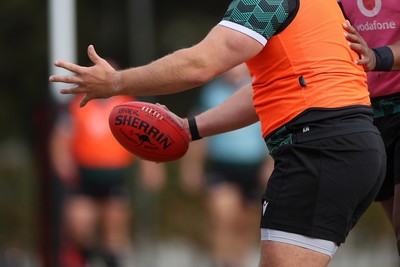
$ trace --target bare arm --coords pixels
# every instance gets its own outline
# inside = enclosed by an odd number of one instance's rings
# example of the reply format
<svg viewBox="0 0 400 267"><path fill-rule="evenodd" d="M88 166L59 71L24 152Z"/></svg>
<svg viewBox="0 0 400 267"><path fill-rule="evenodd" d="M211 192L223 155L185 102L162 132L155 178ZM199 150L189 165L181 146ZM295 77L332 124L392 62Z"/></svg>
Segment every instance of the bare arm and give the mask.
<svg viewBox="0 0 400 267"><path fill-rule="evenodd" d="M60 90L64 94L70 94L85 93L81 106L83 106L92 99L99 98L105 98L115 95L132 95L136 96L170 94L186 90L200 85L212 79L222 73L258 54L263 47L259 42L246 35L223 26L217 25L210 32L201 42L190 48L182 49L146 65L117 72L108 62L97 55L93 46L88 46L88 56L95 65L90 67L84 67L64 61L56 61L55 65L70 71L75 75L68 76L50 76L49 80L53 82L62 82L76 85L72 88Z"/></svg>
<svg viewBox="0 0 400 267"><path fill-rule="evenodd" d="M196 116L196 120L200 136L205 137L214 135L238 129L252 124L258 121L259 119L253 104L253 92L251 84L247 84L221 104ZM185 128L189 129L188 124L186 119L183 123L184 123Z"/></svg>
<svg viewBox="0 0 400 267"><path fill-rule="evenodd" d="M345 23L343 26L346 30L345 36L349 42L350 47L355 51L359 53L362 59L355 61L359 65L364 65L364 69L367 71L371 71L375 70L376 64L376 59L375 54L371 48L370 48L366 42L350 23ZM391 49L394 58L393 65L390 71L396 71L400 70L400 41L393 44L386 45Z"/></svg>

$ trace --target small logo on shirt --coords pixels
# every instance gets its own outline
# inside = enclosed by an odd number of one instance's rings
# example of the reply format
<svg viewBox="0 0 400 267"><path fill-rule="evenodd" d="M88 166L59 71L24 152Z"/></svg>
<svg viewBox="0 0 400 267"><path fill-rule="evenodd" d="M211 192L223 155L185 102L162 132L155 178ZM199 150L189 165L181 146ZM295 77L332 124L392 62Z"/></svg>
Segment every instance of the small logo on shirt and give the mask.
<svg viewBox="0 0 400 267"><path fill-rule="evenodd" d="M269 203L270 202L264 201L263 206L263 217L264 215L266 210Z"/></svg>
<svg viewBox="0 0 400 267"><path fill-rule="evenodd" d="M303 127L303 131L301 132L305 133L310 131L310 130L309 126L305 126L307 127Z"/></svg>

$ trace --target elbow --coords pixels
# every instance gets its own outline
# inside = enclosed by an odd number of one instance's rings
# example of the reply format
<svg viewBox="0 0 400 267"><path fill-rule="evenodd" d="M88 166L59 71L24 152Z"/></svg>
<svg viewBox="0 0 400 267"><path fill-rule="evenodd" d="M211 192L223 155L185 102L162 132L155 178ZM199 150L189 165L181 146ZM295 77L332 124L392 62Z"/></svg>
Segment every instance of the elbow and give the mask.
<svg viewBox="0 0 400 267"><path fill-rule="evenodd" d="M180 66L178 68L180 73L185 76L189 83L194 84L192 85L198 86L202 85L213 79L222 73L223 71L219 70L218 64L217 64L203 55L199 54L194 55L191 53L187 54L184 52L189 52L184 50L178 51L174 53L182 53L176 57L182 60Z"/></svg>
<svg viewBox="0 0 400 267"><path fill-rule="evenodd" d="M218 74L217 72L213 72L213 71L207 68L195 68L194 70L193 68L191 75L190 74L193 83L197 85L195 86L199 86L204 84L215 78Z"/></svg>

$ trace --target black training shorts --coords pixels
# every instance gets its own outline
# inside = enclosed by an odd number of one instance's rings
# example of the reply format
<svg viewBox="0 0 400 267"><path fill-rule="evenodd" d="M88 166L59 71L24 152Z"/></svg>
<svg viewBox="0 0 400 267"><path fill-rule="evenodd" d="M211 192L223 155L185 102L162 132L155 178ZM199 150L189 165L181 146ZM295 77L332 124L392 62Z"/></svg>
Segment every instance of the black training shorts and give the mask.
<svg viewBox="0 0 400 267"><path fill-rule="evenodd" d="M295 142L281 145L275 159L275 169L268 183L267 189L263 197L263 208L261 222L261 228L266 228L290 232L320 239L332 241L338 244L343 243L349 232L374 199L383 181L386 167L385 149L380 135L372 130L329 137L303 142Z"/></svg>
<svg viewBox="0 0 400 267"><path fill-rule="evenodd" d="M125 182L128 174L129 174L129 168L111 169L95 169L85 168L81 167L80 170L80 176L79 187L74 189L71 193L80 195L84 195L90 197L100 200L105 199L112 197L127 197L128 194Z"/></svg>
<svg viewBox="0 0 400 267"><path fill-rule="evenodd" d="M249 202L253 202L258 204L261 196L263 192L262 185L262 179L260 170L262 165L262 162L251 164L230 163L213 161L207 161L207 173L206 177L207 181L207 187L210 189L218 186L222 184L230 184L236 186L240 191L244 199Z"/></svg>
<svg viewBox="0 0 400 267"><path fill-rule="evenodd" d="M394 196L394 185L400 183L400 113L395 113L387 116L375 119L374 122L378 129L380 130L382 138L385 144L386 151L387 157L387 168L386 177L384 182L376 198L376 201L386 200Z"/></svg>

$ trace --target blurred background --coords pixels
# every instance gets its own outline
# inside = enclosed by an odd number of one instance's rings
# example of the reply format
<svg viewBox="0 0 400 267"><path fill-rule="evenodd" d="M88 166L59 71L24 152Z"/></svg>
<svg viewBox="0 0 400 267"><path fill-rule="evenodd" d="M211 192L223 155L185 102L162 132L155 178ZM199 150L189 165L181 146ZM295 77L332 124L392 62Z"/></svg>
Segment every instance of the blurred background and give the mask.
<svg viewBox="0 0 400 267"><path fill-rule="evenodd" d="M58 104L65 100L48 84L48 76L52 74L51 63L52 40L50 35L52 23L60 22L64 18L52 16L50 6L58 1L31 0L0 1L0 126L0 267L30 266L35 267L59 267L57 250L60 246L59 232L62 188L54 177L49 154L49 136L55 120ZM75 61L83 65L90 65L85 49L90 44L94 44L99 55L106 58L112 58L122 68L144 64L179 48L190 46L201 40L222 17L229 1L205 0L201 1L165 0L93 0L77 1L69 0L69 4L75 11L73 28L76 32L76 42L71 43L76 49ZM207 233L208 227L203 193L190 194L183 189L179 176L179 161L167 164L168 179L162 189L156 192L146 192L135 179L129 180L128 186L135 212L132 222L132 236L135 245L127 266L157 267L162 266L209 266ZM385 215L377 204L373 204L349 237L347 242L340 248L330 266L399 266L394 237ZM195 104L200 88L177 94L144 99L150 101L163 103L180 116L186 116ZM59 43L69 43L71 36L58 31L57 36ZM258 248L255 244L253 256L249 260L249 266L257 266Z"/></svg>

